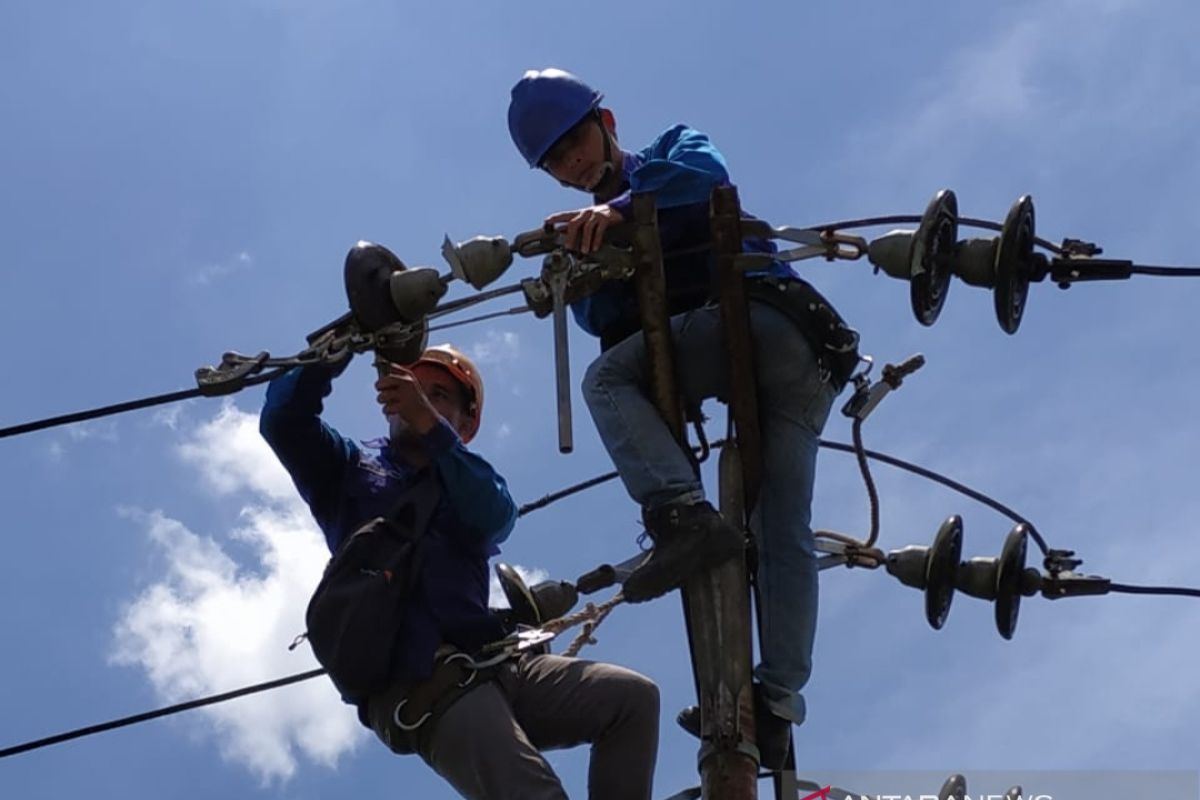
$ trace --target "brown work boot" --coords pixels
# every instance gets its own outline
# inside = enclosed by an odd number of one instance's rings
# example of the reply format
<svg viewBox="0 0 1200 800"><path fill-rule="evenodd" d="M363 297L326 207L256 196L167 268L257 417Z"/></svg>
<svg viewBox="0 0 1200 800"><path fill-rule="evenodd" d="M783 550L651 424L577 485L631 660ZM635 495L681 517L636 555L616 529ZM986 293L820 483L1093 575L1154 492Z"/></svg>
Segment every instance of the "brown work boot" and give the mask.
<svg viewBox="0 0 1200 800"><path fill-rule="evenodd" d="M643 519L648 533L655 543L650 555L624 582L623 592L626 599L634 603L654 599L682 585L691 575L714 567L742 552L745 546L745 537L739 529L725 521L707 501L694 504L670 504L643 514Z"/></svg>

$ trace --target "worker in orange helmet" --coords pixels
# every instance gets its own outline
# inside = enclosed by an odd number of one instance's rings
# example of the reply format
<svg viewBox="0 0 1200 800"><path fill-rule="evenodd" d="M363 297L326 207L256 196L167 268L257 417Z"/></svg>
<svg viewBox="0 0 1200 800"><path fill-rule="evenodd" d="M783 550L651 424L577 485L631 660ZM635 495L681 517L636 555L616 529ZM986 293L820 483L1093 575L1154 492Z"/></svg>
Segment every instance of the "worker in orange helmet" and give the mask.
<svg viewBox="0 0 1200 800"><path fill-rule="evenodd" d="M419 540L420 554L412 591L399 602L404 611L396 630L376 630L352 643L373 661L383 654L388 667L378 689L354 691L331 668L330 677L346 702L357 707L359 719L396 754L417 754L463 796L472 800L566 800L566 791L540 751L589 743L593 752L587 793L598 800L650 800L658 739L659 689L650 679L623 667L531 651L509 654L502 662L482 655L483 647L511 635L516 619L489 608L488 560L514 529L518 511L502 478L484 458L466 448L480 430L485 390L477 366L450 344L429 348L407 366L378 361L377 400L389 422L389 436L359 445L322 421L323 400L346 365L311 364L295 368L270 382L260 420L260 431L288 471L334 553L402 504L432 510L405 531Z"/></svg>

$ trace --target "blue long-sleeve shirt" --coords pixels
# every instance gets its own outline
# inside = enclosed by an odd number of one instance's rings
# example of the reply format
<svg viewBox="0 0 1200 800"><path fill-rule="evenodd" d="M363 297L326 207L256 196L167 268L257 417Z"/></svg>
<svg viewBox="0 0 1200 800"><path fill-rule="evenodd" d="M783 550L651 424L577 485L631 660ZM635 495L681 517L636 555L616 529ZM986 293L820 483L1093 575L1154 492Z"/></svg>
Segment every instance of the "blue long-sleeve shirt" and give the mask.
<svg viewBox="0 0 1200 800"><path fill-rule="evenodd" d="M637 153L623 152L622 173L625 190L607 203L629 219L632 194L636 192L655 192L662 251L666 254L710 242L709 204L712 188L730 183L725 159L705 134L685 125L676 125L659 135L649 146ZM639 329L636 295L632 285L624 282L609 284L596 293L572 303L573 315L581 328L610 345ZM699 252L664 259L669 313L674 314L703 304L710 297L713 261L709 253ZM775 262L768 269L751 274L795 278L796 274L787 263ZM773 242L762 240L745 240L744 249L755 252L778 252Z"/></svg>
<svg viewBox="0 0 1200 800"><path fill-rule="evenodd" d="M437 646L443 641L469 652L506 635L502 623L488 609L488 560L513 530L518 511L503 479L484 458L467 450L454 430L443 420L422 440L441 493L426 536L420 587L406 614L400 638L398 680L420 680L430 675ZM356 444L322 421L323 402L340 370L318 365L295 368L270 382L260 418L261 433L289 473L323 533L331 552L366 522L393 509L398 493L418 479L418 471L394 455L386 439L378 440L379 448Z"/></svg>

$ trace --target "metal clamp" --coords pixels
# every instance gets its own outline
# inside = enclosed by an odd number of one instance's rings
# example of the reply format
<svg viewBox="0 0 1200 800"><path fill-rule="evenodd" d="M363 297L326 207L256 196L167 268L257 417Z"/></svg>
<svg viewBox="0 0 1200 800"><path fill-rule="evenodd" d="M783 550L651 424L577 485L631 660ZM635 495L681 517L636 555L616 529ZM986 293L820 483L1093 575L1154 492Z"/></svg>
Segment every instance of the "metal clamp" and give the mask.
<svg viewBox="0 0 1200 800"><path fill-rule="evenodd" d="M821 232L821 239L826 248L825 258L829 261L838 260L857 260L866 256L869 249L868 241L863 237L840 233L833 230L827 230Z"/></svg>
<svg viewBox="0 0 1200 800"><path fill-rule="evenodd" d="M247 377L260 371L270 357L269 352L263 351L252 357L232 352L223 353L221 364L216 367L201 367L195 371L195 376L200 392L205 396L212 397L231 394L241 390Z"/></svg>
<svg viewBox="0 0 1200 800"><path fill-rule="evenodd" d="M1066 597L1091 596L1105 595L1111 591L1111 580L1098 575L1082 575L1069 571L1065 571L1041 577L1040 588L1042 596L1048 599L1058 599Z"/></svg>
<svg viewBox="0 0 1200 800"><path fill-rule="evenodd" d="M486 644L481 648L480 653L487 656L486 660L479 662L471 662L475 668L481 668L498 663L516 654L524 652L549 642L557 636L556 632L547 630L543 628L527 628L523 627L502 639Z"/></svg>
<svg viewBox="0 0 1200 800"><path fill-rule="evenodd" d="M923 355L915 354L898 365L888 364L884 366L880 380L872 385L867 376L870 370L870 366L854 378L855 392L841 410L844 416L864 421L869 415L888 394L902 384L903 379L923 366L925 362Z"/></svg>
<svg viewBox="0 0 1200 800"><path fill-rule="evenodd" d="M887 557L880 548L866 547L846 540L826 538L828 536L817 536L815 551L826 554L818 557L818 571L838 566L850 568L858 567L868 569L876 569L886 563Z"/></svg>
<svg viewBox="0 0 1200 800"><path fill-rule="evenodd" d="M539 255L546 255L561 247L563 242L562 234L549 224L542 228L524 232L515 236L511 246L512 251L521 256L527 258Z"/></svg>
<svg viewBox="0 0 1200 800"><path fill-rule="evenodd" d="M740 269L747 271L763 268L774 261L793 262L813 258L823 258L829 261L838 260L857 260L867 255L869 248L867 240L863 237L840 233L833 229L819 229L787 227L774 227L762 220L742 219L742 232L747 238L778 239L795 243L802 246L773 253L743 253L736 258L735 262Z"/></svg>

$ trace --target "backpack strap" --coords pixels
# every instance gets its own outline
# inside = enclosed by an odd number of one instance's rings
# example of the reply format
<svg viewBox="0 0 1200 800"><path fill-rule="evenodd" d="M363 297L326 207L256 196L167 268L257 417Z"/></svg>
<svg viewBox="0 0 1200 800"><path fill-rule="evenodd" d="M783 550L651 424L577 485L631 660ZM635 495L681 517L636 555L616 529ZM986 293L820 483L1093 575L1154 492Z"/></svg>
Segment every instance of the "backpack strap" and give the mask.
<svg viewBox="0 0 1200 800"><path fill-rule="evenodd" d="M440 486L431 469L425 468L419 475L416 481L403 489L401 498L384 514L384 518L402 530L418 537L423 536L427 530L442 495Z"/></svg>

